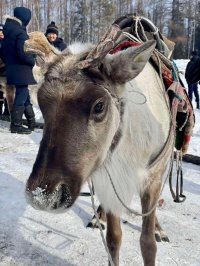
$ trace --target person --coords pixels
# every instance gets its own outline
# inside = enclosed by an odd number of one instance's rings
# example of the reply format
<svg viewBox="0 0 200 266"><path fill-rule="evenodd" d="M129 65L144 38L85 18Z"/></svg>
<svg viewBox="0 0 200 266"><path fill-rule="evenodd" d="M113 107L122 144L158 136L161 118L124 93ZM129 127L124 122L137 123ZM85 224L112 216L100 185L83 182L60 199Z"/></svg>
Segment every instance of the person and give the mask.
<svg viewBox="0 0 200 266"><path fill-rule="evenodd" d="M3 91L0 91L0 116L2 120L6 120L9 121L10 119L10 115L8 107L7 101L4 97ZM2 42L4 38L3 29L3 24L0 24L0 59L1 57L1 52ZM5 77L5 67L3 67L5 66L1 67L1 76L4 77ZM1 83L0 86L2 86Z"/></svg>
<svg viewBox="0 0 200 266"><path fill-rule="evenodd" d="M198 85L198 81L193 83L190 79L191 79L192 76L194 76L195 70L200 68L200 57L198 56L198 52L195 50L191 52L191 55L190 60L188 63L186 67L185 77L188 84L188 94L191 101L192 103L193 95L194 92L196 102L196 106L198 110L199 108L199 100Z"/></svg>
<svg viewBox="0 0 200 266"><path fill-rule="evenodd" d="M26 134L30 134L34 130L35 122L35 117L33 109L30 100L28 85L37 84L33 76L32 69L35 64L35 60L33 54L28 54L24 52L24 42L29 38L27 33L26 28L31 19L31 13L30 9L23 7L15 7L14 10L14 17L9 17L7 18L3 29L4 37L2 44L2 55L6 68L7 85L14 85L16 89L15 97L13 105L11 112L11 122L10 129L11 133ZM24 113L28 123L28 128L22 126L22 117Z"/></svg>
<svg viewBox="0 0 200 266"><path fill-rule="evenodd" d="M63 39L58 37L58 28L55 23L56 22L52 21L51 22L47 27L45 35L50 44L57 48L58 50L62 51L68 46L64 43Z"/></svg>

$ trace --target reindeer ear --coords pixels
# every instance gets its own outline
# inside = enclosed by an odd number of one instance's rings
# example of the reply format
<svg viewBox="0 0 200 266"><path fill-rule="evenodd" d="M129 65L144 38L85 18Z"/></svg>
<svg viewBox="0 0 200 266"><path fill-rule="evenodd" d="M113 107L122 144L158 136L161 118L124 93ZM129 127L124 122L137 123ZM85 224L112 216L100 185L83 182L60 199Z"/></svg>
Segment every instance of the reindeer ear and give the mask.
<svg viewBox="0 0 200 266"><path fill-rule="evenodd" d="M117 53L113 55L108 55L103 61L102 67L101 70L109 77L115 82L121 84L125 83L130 80L134 79L143 69L150 57L157 43L153 40L144 43L139 46L127 48L126 50Z"/></svg>

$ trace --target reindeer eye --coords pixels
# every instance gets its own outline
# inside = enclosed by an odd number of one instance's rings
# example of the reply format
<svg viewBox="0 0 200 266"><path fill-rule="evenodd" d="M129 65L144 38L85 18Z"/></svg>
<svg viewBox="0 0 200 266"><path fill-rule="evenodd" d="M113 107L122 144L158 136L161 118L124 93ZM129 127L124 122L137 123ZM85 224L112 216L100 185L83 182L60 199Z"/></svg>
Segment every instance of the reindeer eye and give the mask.
<svg viewBox="0 0 200 266"><path fill-rule="evenodd" d="M105 106L104 102L98 102L94 107L93 111L95 114L99 114L99 113L103 112Z"/></svg>
<svg viewBox="0 0 200 266"><path fill-rule="evenodd" d="M90 119L94 120L94 122L98 123L103 121L106 116L108 112L107 113L108 107L108 99L105 97L101 97L101 98L99 97L93 104L93 106L91 108L90 115Z"/></svg>

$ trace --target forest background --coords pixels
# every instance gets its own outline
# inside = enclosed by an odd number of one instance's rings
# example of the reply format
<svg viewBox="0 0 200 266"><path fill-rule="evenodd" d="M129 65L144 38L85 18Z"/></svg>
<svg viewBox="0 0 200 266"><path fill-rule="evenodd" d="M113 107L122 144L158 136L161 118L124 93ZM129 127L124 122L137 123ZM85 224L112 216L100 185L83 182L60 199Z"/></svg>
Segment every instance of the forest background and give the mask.
<svg viewBox="0 0 200 266"><path fill-rule="evenodd" d="M63 38L68 45L74 41L89 42L96 43L107 29L117 17L131 13L149 18L159 29L163 34L176 43L175 49L173 55L174 59L184 59L189 58L190 52L196 48L200 53L200 1L196 0L0 0L0 23L5 23L4 15L13 15L13 9L17 6L24 6L30 8L33 14L31 23L29 27L29 31L33 31L37 30L45 32L47 25L53 20L59 28L59 36Z"/></svg>

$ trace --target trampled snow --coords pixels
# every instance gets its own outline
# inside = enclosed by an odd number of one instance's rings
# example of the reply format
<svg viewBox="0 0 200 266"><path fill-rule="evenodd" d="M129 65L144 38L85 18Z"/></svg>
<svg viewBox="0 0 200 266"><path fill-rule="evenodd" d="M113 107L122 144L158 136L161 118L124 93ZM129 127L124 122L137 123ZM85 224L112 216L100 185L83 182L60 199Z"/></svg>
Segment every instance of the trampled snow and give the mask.
<svg viewBox="0 0 200 266"><path fill-rule="evenodd" d="M38 130L30 135L19 135L9 133L9 122L0 121L0 266L45 266L49 265L54 266L66 266L79 265L84 266L107 265L107 255L100 236L99 230L95 229L86 228L87 224L93 216L93 212L90 197L79 197L76 203L68 212L61 214L54 214L37 210L28 205L25 199L25 183L31 171L38 149L42 134L42 130ZM165 201L164 206L157 208L157 216L170 241L157 243L157 266L171 266L175 265L184 266L200 266L200 166L195 165L188 163L183 163L184 181L184 193L187 197L186 202L178 204L173 202L169 189L168 183L165 187L162 197ZM122 229L123 233L122 245L120 253L120 265L125 266L142 266L142 259L140 251L139 241L141 230L141 218L136 217L122 216ZM195 109L196 121L194 132L190 145L188 153L200 156L200 111ZM187 61L185 60L177 60L177 64L180 70L184 71ZM136 198L136 203L133 207L140 210L139 199ZM82 190L88 191L87 185ZM99 204L96 198L96 206ZM123 223L125 219L128 223Z"/></svg>

